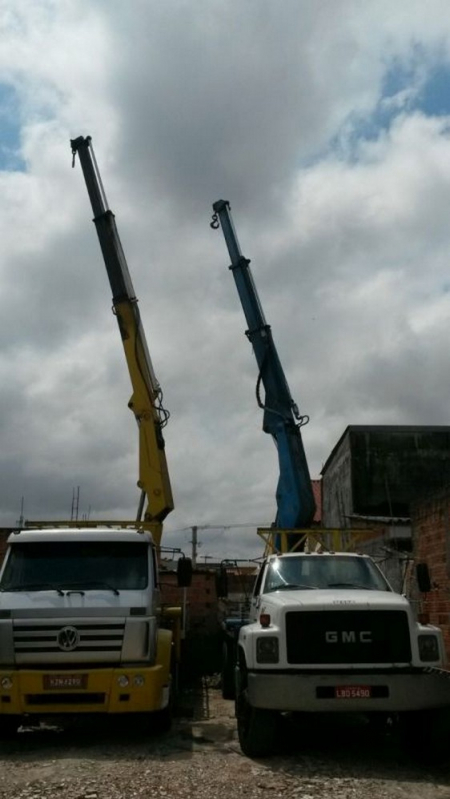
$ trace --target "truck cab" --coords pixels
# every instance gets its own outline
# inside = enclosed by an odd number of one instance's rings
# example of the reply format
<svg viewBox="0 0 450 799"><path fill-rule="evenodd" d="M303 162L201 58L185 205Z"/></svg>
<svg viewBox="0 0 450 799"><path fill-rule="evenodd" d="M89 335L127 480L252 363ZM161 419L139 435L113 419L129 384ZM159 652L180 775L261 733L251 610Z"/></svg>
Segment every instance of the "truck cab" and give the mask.
<svg viewBox="0 0 450 799"><path fill-rule="evenodd" d="M136 530L94 529L63 530L59 529L20 531L9 536L6 556L0 575L0 728L16 728L22 718L75 713L111 713L164 711L168 707L170 690L171 632L158 628L159 594L155 547L150 535Z"/></svg>
<svg viewBox="0 0 450 799"><path fill-rule="evenodd" d="M450 706L450 682L442 670L445 663L445 652L441 630L433 626L420 624L407 598L395 592L373 560L367 555L355 553L314 553L298 552L270 556L264 561L255 584L249 622L239 632L236 677L236 710L241 748L249 756L264 756L273 752L277 739L277 723L282 713L350 712L384 715L410 714Z"/></svg>

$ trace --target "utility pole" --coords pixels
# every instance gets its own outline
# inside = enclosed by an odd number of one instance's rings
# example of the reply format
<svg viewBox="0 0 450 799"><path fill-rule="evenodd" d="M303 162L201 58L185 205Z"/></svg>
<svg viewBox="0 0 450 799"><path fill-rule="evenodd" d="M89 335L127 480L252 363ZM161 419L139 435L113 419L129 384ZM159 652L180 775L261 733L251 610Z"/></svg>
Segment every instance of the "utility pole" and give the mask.
<svg viewBox="0 0 450 799"><path fill-rule="evenodd" d="M193 567L197 566L198 551L203 543L198 541L198 530L228 530L233 528L250 527L256 527L263 526L259 523L255 522L255 523L249 523L225 525L196 525L183 528L183 530L192 530L192 537L189 542L192 546L192 551L191 558ZM205 558L214 557L212 556L202 556Z"/></svg>
<svg viewBox="0 0 450 799"><path fill-rule="evenodd" d="M190 543L192 544L192 565L194 569L197 564L198 540L197 534L198 530L198 526L192 526L191 531L192 529L192 538Z"/></svg>
<svg viewBox="0 0 450 799"><path fill-rule="evenodd" d="M78 485L76 493L73 487L72 505L71 512L71 521L78 521L79 505L80 492L80 488Z"/></svg>

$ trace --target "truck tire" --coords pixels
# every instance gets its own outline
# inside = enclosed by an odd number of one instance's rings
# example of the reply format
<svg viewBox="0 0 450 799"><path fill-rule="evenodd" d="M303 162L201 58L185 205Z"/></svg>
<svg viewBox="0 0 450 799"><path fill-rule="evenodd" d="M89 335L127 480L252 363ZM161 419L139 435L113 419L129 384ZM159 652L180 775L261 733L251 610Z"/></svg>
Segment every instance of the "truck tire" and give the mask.
<svg viewBox="0 0 450 799"><path fill-rule="evenodd" d="M221 689L223 698L229 700L235 700L235 666L234 647L233 642L224 641L222 649Z"/></svg>
<svg viewBox="0 0 450 799"><path fill-rule="evenodd" d="M164 733L169 732L172 726L172 722L173 718L172 713L172 708L170 704L168 707L153 714L153 719L154 727L157 733Z"/></svg>
<svg viewBox="0 0 450 799"><path fill-rule="evenodd" d="M383 712L376 711L367 714L367 722L369 735L375 738L381 738L387 735L389 730L390 732L392 720L390 714Z"/></svg>
<svg viewBox="0 0 450 799"><path fill-rule="evenodd" d="M0 739L4 740L12 738L16 735L21 722L20 717L5 715L0 717Z"/></svg>
<svg viewBox="0 0 450 799"><path fill-rule="evenodd" d="M166 707L152 714L154 718L153 719L154 727L158 733L164 733L169 732L172 726L174 708L176 703L176 688L177 684L176 673L176 666L174 658L173 660L171 669L172 677L170 688L169 702Z"/></svg>
<svg viewBox="0 0 450 799"><path fill-rule="evenodd" d="M448 749L447 744L450 734L450 708L444 707L419 711L399 713L399 720L401 741L406 751L417 760L426 764L436 764L448 759Z"/></svg>
<svg viewBox="0 0 450 799"><path fill-rule="evenodd" d="M275 754L278 735L279 714L275 711L256 708L249 703L247 690L243 689L239 694L236 701L236 711L239 743L243 753L249 757L256 757L263 758Z"/></svg>

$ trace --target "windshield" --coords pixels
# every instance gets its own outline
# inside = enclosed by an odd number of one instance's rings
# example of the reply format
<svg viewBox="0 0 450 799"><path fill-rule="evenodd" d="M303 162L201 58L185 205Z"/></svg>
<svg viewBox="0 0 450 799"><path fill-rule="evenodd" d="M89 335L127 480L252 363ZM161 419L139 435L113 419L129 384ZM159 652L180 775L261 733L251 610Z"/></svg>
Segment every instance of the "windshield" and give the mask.
<svg viewBox="0 0 450 799"><path fill-rule="evenodd" d="M284 590L301 588L305 589L326 588L358 588L387 591L391 590L383 576L373 562L363 557L317 555L295 557L277 558L270 562L266 574L264 591Z"/></svg>
<svg viewBox="0 0 450 799"><path fill-rule="evenodd" d="M120 590L137 590L146 588L148 583L148 545L144 543L75 541L65 542L13 543L0 585L0 590L28 590L93 589L98 588L116 592Z"/></svg>

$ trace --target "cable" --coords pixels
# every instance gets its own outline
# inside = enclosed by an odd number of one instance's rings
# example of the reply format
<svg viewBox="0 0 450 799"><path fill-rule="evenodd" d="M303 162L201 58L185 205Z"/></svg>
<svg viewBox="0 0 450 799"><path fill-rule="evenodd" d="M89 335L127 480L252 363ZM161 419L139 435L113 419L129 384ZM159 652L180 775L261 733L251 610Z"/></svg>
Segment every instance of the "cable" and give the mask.
<svg viewBox="0 0 450 799"><path fill-rule="evenodd" d="M282 413L265 405L262 401L260 393L260 387L263 380L262 374L267 356L267 352L266 350L259 372L256 384L255 393L258 406L264 411L278 416L284 420L282 421L287 421ZM310 420L310 416L306 414L302 415L300 413L297 404L290 397L291 405L291 409L294 416L297 421L297 426L300 428L308 424Z"/></svg>

